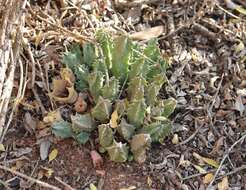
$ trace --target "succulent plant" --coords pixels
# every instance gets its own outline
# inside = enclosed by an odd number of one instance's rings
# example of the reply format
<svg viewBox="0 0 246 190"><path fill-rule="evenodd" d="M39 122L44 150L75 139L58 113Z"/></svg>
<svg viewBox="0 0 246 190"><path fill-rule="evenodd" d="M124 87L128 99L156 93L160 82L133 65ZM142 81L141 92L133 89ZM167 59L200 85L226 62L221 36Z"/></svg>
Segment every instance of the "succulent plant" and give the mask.
<svg viewBox="0 0 246 190"><path fill-rule="evenodd" d="M117 162L123 162L127 161L128 157L129 148L127 147L126 143L124 144L121 142L117 142L114 140L112 144L110 144L112 145L106 148L110 158L110 160Z"/></svg>
<svg viewBox="0 0 246 190"><path fill-rule="evenodd" d="M106 148L112 145L114 138L113 130L112 130L108 124L103 124L98 126L99 136L99 141L100 145L104 148Z"/></svg>
<svg viewBox="0 0 246 190"><path fill-rule="evenodd" d="M78 132L82 132L82 131L86 132L90 132L94 130L96 126L95 123L95 122L90 113L86 113L88 114L82 114L84 115L78 114L77 114L73 116L73 115L71 116L72 126L73 130Z"/></svg>
<svg viewBox="0 0 246 190"><path fill-rule="evenodd" d="M127 141L129 141L134 134L136 129L137 128L133 127L135 126L128 123L127 122L123 117L121 120L121 121L120 125L117 128L117 132Z"/></svg>
<svg viewBox="0 0 246 190"><path fill-rule="evenodd" d="M168 63L163 58L159 49L157 40L150 40L145 47L138 44L132 41L126 36L119 36L114 39L106 32L99 30L96 35L98 46L90 43L85 43L82 48L77 45L72 48L72 50L64 55L63 62L74 73L76 80L70 83L74 82L77 91L89 93L92 98L89 108L86 113L82 115L78 114L71 116L72 125L66 122L60 127L55 124L52 129L54 134L63 138L72 137L81 143L85 143L87 139L87 135L97 128L99 133L99 140L100 148L104 150L108 153L110 160L117 162L124 162L128 160L130 151L133 155L134 160L140 163L144 162L146 158L146 151L150 148L151 142L161 142L166 136L170 134L172 127L171 122L168 118L173 112L176 106L176 100L172 98L162 100L159 96L160 89L166 84L167 80L165 72L168 67Z"/></svg>
<svg viewBox="0 0 246 190"><path fill-rule="evenodd" d="M131 146L131 150L133 154L134 160L135 160L139 163L143 163L146 159L146 150L150 147L151 143L151 136L149 134L145 134L142 133L134 135L132 139L130 144Z"/></svg>

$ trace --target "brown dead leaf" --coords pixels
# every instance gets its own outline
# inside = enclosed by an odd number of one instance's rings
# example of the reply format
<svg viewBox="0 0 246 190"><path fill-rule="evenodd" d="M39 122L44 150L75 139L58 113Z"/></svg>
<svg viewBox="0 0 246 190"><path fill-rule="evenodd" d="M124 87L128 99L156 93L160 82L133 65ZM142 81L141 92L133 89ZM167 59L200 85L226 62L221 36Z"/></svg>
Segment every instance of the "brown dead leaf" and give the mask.
<svg viewBox="0 0 246 190"><path fill-rule="evenodd" d="M229 120L231 121L228 121L228 125L233 128L235 129L237 126L237 122L233 120Z"/></svg>
<svg viewBox="0 0 246 190"><path fill-rule="evenodd" d="M232 100L233 99L231 93L232 92L228 89L225 89L224 92L224 100Z"/></svg>
<svg viewBox="0 0 246 190"><path fill-rule="evenodd" d="M74 105L74 110L78 113L83 113L85 112L87 108L87 104L84 98L83 94L80 93L78 96L78 97Z"/></svg>
<svg viewBox="0 0 246 190"><path fill-rule="evenodd" d="M216 116L216 117L221 118L225 117L226 115L231 113L231 111L229 110L223 110L221 109L217 111Z"/></svg>
<svg viewBox="0 0 246 190"><path fill-rule="evenodd" d="M246 128L246 118L244 117L241 118L237 121L240 127L242 128Z"/></svg>
<svg viewBox="0 0 246 190"><path fill-rule="evenodd" d="M97 151L94 150L90 152L91 157L93 164L93 165L95 169L101 169L103 164L103 160L101 156Z"/></svg>
<svg viewBox="0 0 246 190"><path fill-rule="evenodd" d="M51 112L48 112L46 116L43 118L43 122L48 125L49 125L55 122L55 121L59 121L62 120L61 114L59 109L55 110Z"/></svg>
<svg viewBox="0 0 246 190"><path fill-rule="evenodd" d="M210 158L205 157L201 156L198 154L194 152L193 151L193 156L197 159L202 163L202 162L207 164L216 168L220 167L219 166L218 162Z"/></svg>
<svg viewBox="0 0 246 190"><path fill-rule="evenodd" d="M223 147L224 141L224 136L221 136L215 143L215 144L212 150L209 154L211 155L215 155L219 154L219 150L220 152L222 145Z"/></svg>
<svg viewBox="0 0 246 190"><path fill-rule="evenodd" d="M69 83L70 87L71 86L73 85L75 81L75 77L71 69L67 68L62 68L60 72L61 78Z"/></svg>
<svg viewBox="0 0 246 190"><path fill-rule="evenodd" d="M44 175L49 179L52 175L54 172L54 170L50 168L43 167L44 171L45 169Z"/></svg>
<svg viewBox="0 0 246 190"><path fill-rule="evenodd" d="M52 175L54 172L55 171L51 168L43 167L42 166L38 173L38 179L42 179L44 176L49 179Z"/></svg>
<svg viewBox="0 0 246 190"><path fill-rule="evenodd" d="M244 89L239 89L237 90L237 94L244 96L246 95L246 79L242 80L239 86L239 88L243 88Z"/></svg>
<svg viewBox="0 0 246 190"><path fill-rule="evenodd" d="M27 131L31 134L33 134L37 126L37 121L33 118L29 112L26 112L24 118L24 126Z"/></svg>
<svg viewBox="0 0 246 190"><path fill-rule="evenodd" d="M208 184L213 180L214 176L212 173L209 173L205 175L203 179L203 183L206 184Z"/></svg>
<svg viewBox="0 0 246 190"><path fill-rule="evenodd" d="M24 166L24 161L22 160L18 160L14 163L16 164L10 168L15 171L16 171L20 169Z"/></svg>
<svg viewBox="0 0 246 190"><path fill-rule="evenodd" d="M229 184L227 176L226 177L225 176L219 184L218 182L218 190L228 190L229 188Z"/></svg>
<svg viewBox="0 0 246 190"><path fill-rule="evenodd" d="M68 93L69 94L65 97L54 96L52 92L51 96L54 100L59 102L62 103L67 103L71 104L75 102L77 99L78 95L79 94L75 91L74 86L70 87L67 87Z"/></svg>
<svg viewBox="0 0 246 190"><path fill-rule="evenodd" d="M50 128L45 128L39 131L38 132L37 137L38 139L44 137L45 137L51 134L51 132Z"/></svg>
<svg viewBox="0 0 246 190"><path fill-rule="evenodd" d="M38 121L37 124L37 129L41 130L42 129L47 128L45 127L49 126L42 121Z"/></svg>
<svg viewBox="0 0 246 190"><path fill-rule="evenodd" d="M38 172L37 179L39 179L39 180L43 178L44 176L44 171L43 170L39 170Z"/></svg>
<svg viewBox="0 0 246 190"><path fill-rule="evenodd" d="M149 40L153 38L155 38L159 36L163 33L164 29L163 26L158 26L150 28L149 28L143 31L137 32L130 35L130 38L134 40Z"/></svg>
<svg viewBox="0 0 246 190"><path fill-rule="evenodd" d="M242 97L240 96L239 95L236 99L235 106L235 110L239 111L241 116L242 116L244 111L245 111L245 107L243 103L242 102Z"/></svg>
<svg viewBox="0 0 246 190"><path fill-rule="evenodd" d="M65 80L59 79L53 79L53 84L52 82L53 86L53 90L51 94L51 96L61 96L65 94L63 93L66 93L67 82Z"/></svg>

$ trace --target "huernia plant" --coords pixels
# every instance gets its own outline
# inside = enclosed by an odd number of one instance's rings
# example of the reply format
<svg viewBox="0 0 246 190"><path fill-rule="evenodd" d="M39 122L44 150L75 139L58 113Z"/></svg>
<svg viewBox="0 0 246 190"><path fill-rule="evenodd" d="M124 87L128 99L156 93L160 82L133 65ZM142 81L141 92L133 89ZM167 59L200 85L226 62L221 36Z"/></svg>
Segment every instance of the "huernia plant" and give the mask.
<svg viewBox="0 0 246 190"><path fill-rule="evenodd" d="M77 113L71 116L71 123L64 121L58 121L53 123L52 130L55 135L61 138L65 138L72 137L80 143L86 143L90 135L94 130L98 130L99 138L100 151L107 152L111 160L117 162L124 162L131 158L140 163L146 161L146 151L150 148L151 142L161 142L166 136L170 134L172 126L168 118L174 110L177 102L173 98L165 99L160 99L159 94L162 87L168 82L165 74L168 64L164 59L157 44L157 40L151 40L145 47L133 42L126 36L119 36L114 39L107 33L103 31L98 31L96 36L97 44L86 43L81 47L77 45L64 55L63 62L70 77L61 76L63 80L69 81L69 88L75 88L77 93L82 92L87 92L92 100L89 107L84 114ZM71 71L75 75L76 81L71 75Z"/></svg>

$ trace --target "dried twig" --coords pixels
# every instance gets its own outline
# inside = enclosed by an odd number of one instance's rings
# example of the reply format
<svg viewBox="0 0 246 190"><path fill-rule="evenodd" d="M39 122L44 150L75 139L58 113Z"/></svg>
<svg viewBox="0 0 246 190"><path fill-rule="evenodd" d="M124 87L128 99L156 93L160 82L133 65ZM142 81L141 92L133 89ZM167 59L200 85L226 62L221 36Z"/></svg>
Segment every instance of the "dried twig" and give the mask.
<svg viewBox="0 0 246 190"><path fill-rule="evenodd" d="M243 19L235 15L222 7L217 3L216 2L216 6L223 11L232 17L239 20L246 22L246 20Z"/></svg>
<svg viewBox="0 0 246 190"><path fill-rule="evenodd" d="M8 1L4 1L6 6L11 12L4 18L3 23L7 22L6 27L1 30L6 34L1 34L1 38L4 42L4 44L1 40L0 57L1 68L0 71L1 78L0 81L0 137L1 135L0 143L2 143L11 121L15 107L13 108L11 113L7 124L5 126L6 116L8 111L8 107L13 87L14 76L16 65L19 59L19 54L21 45L21 41L22 31L24 25L25 17L24 11L27 0L23 1L13 0ZM15 37L10 37L12 36L8 34L12 32L15 31ZM2 72L4 73L2 76Z"/></svg>
<svg viewBox="0 0 246 190"><path fill-rule="evenodd" d="M33 11L29 3L27 5L32 16L33 16L46 23L63 33L70 36L71 37L72 37L77 40L81 42L87 41L88 42L93 42L93 40L88 37L84 36L80 35L82 34L75 33L63 27L58 25L55 23L53 23L49 20L45 18L44 18L38 14ZM43 12L42 13L41 11L42 15L46 15L44 16L51 17L48 15Z"/></svg>
<svg viewBox="0 0 246 190"><path fill-rule="evenodd" d="M181 178L182 181L188 180L194 178L205 175L209 173L212 173L216 171L216 169L211 169L213 170L209 170L203 173L199 173L187 176L188 177Z"/></svg>
<svg viewBox="0 0 246 190"><path fill-rule="evenodd" d="M25 41L24 38L22 38L24 46L24 47L26 50L28 54L29 58L31 61L32 70L32 74L31 87L34 88L35 79L36 77L35 78L36 74L36 65L33 54L31 50L31 48L29 44L27 44L29 43Z"/></svg>
<svg viewBox="0 0 246 190"><path fill-rule="evenodd" d="M39 96L37 92L36 87L33 87L32 90L33 93L35 98L37 101L41 110L43 117L47 112Z"/></svg>
<svg viewBox="0 0 246 190"><path fill-rule="evenodd" d="M245 134L235 142L234 143L227 151L225 155L223 157L217 170L214 176L212 181L210 183L207 189L210 189L217 177L219 173L222 168L223 165L225 161L228 157L230 153L236 145L240 143L246 138L246 134Z"/></svg>
<svg viewBox="0 0 246 190"><path fill-rule="evenodd" d="M75 189L71 187L71 186L67 184L59 178L57 177L55 177L56 180L64 186L67 188L65 189L71 190L75 190Z"/></svg>
<svg viewBox="0 0 246 190"><path fill-rule="evenodd" d="M200 20L205 11L203 11L206 4L208 0L204 0L201 7L194 16L195 17L193 17L186 22L185 23L174 30L174 29L171 25L171 29L168 34L157 39L162 40L172 37L178 33L180 33L183 29L188 28L196 21Z"/></svg>
<svg viewBox="0 0 246 190"><path fill-rule="evenodd" d="M0 39L0 47L2 47L3 46L5 42L4 42L5 40L6 32L8 24L9 17L11 10L12 4L13 6L13 1L8 1L4 0L6 1L2 1L0 5L2 6L0 7L9 7L6 9L2 11L4 12L1 12L2 17L3 16L1 24L0 33L1 34Z"/></svg>
<svg viewBox="0 0 246 190"><path fill-rule="evenodd" d="M194 133L185 140L175 146L180 146L185 144L192 140L200 130L203 126L202 124L201 126L200 126L196 129Z"/></svg>
<svg viewBox="0 0 246 190"><path fill-rule="evenodd" d="M158 40L162 40L172 37L183 30L184 28L188 28L190 24L191 23L188 23L179 27L173 31L164 36L158 38Z"/></svg>
<svg viewBox="0 0 246 190"><path fill-rule="evenodd" d="M217 177L216 180L223 178L227 176L229 176L239 172L243 170L246 170L246 165L245 165L238 167L234 169L234 170L223 175ZM206 173L200 173L194 174L180 179L183 181L194 178L201 176L202 176L209 173L213 173L217 171L216 169L214 169L206 171Z"/></svg>
<svg viewBox="0 0 246 190"><path fill-rule="evenodd" d="M192 25L192 29L204 36L214 41L216 42L214 43L218 43L219 42L219 38L217 37L216 33L210 31L205 27L197 23L195 23Z"/></svg>
<svg viewBox="0 0 246 190"><path fill-rule="evenodd" d="M233 169L233 171L227 173L216 178L216 180L223 178L227 176L229 176L239 172L243 170L246 170L246 165L243 165L239 167Z"/></svg>
<svg viewBox="0 0 246 190"><path fill-rule="evenodd" d="M0 184L3 185L6 190L13 190L9 187L8 183L7 183L0 179Z"/></svg>
<svg viewBox="0 0 246 190"><path fill-rule="evenodd" d="M29 158L25 156L21 156L21 157L9 160L5 160L0 162L2 164L9 164L14 163L21 160L25 160L30 161L30 159Z"/></svg>
<svg viewBox="0 0 246 190"><path fill-rule="evenodd" d="M82 13L85 18L94 32L96 32L96 30L94 26L89 18L86 13L86 12L81 9L77 6L70 0L68 2L68 4L70 4L77 10Z"/></svg>
<svg viewBox="0 0 246 190"><path fill-rule="evenodd" d="M213 115L212 117L212 112L214 105L216 101L216 99L218 95L221 88L224 77L224 72L221 77L221 79L216 90L216 92L211 102L210 101L210 105L207 110L207 113L210 120L210 123L214 132L215 132L218 137L219 135L219 133L215 127L213 127L214 125L212 119Z"/></svg>
<svg viewBox="0 0 246 190"><path fill-rule="evenodd" d="M116 7L121 8L127 8L134 7L144 4L151 4L161 2L161 0L139 0L129 1L131 2L127 1L122 1L116 0L115 3Z"/></svg>
<svg viewBox="0 0 246 190"><path fill-rule="evenodd" d="M35 179L24 174L17 171L15 171L5 166L1 165L0 164L0 169L7 171L11 173L27 180L35 183L45 188L53 190L61 190L60 188L56 187L45 182L41 181L37 179Z"/></svg>

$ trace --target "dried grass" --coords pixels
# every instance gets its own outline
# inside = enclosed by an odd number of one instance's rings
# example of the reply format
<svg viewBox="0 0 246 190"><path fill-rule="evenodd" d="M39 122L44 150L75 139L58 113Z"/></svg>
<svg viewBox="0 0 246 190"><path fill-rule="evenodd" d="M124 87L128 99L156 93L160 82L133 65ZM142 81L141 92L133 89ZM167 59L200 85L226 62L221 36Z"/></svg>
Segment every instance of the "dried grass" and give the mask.
<svg viewBox="0 0 246 190"><path fill-rule="evenodd" d="M1 25L0 34L0 77L0 133L1 139L0 138L1 144L8 128L9 124L5 125L6 115L9 111L9 105L13 87L14 76L16 67L19 62L21 47L21 43L23 27L25 22L25 15L24 11L26 3L26 1L10 0L3 0L0 6L0 27ZM9 120L11 120L12 112L10 116Z"/></svg>

